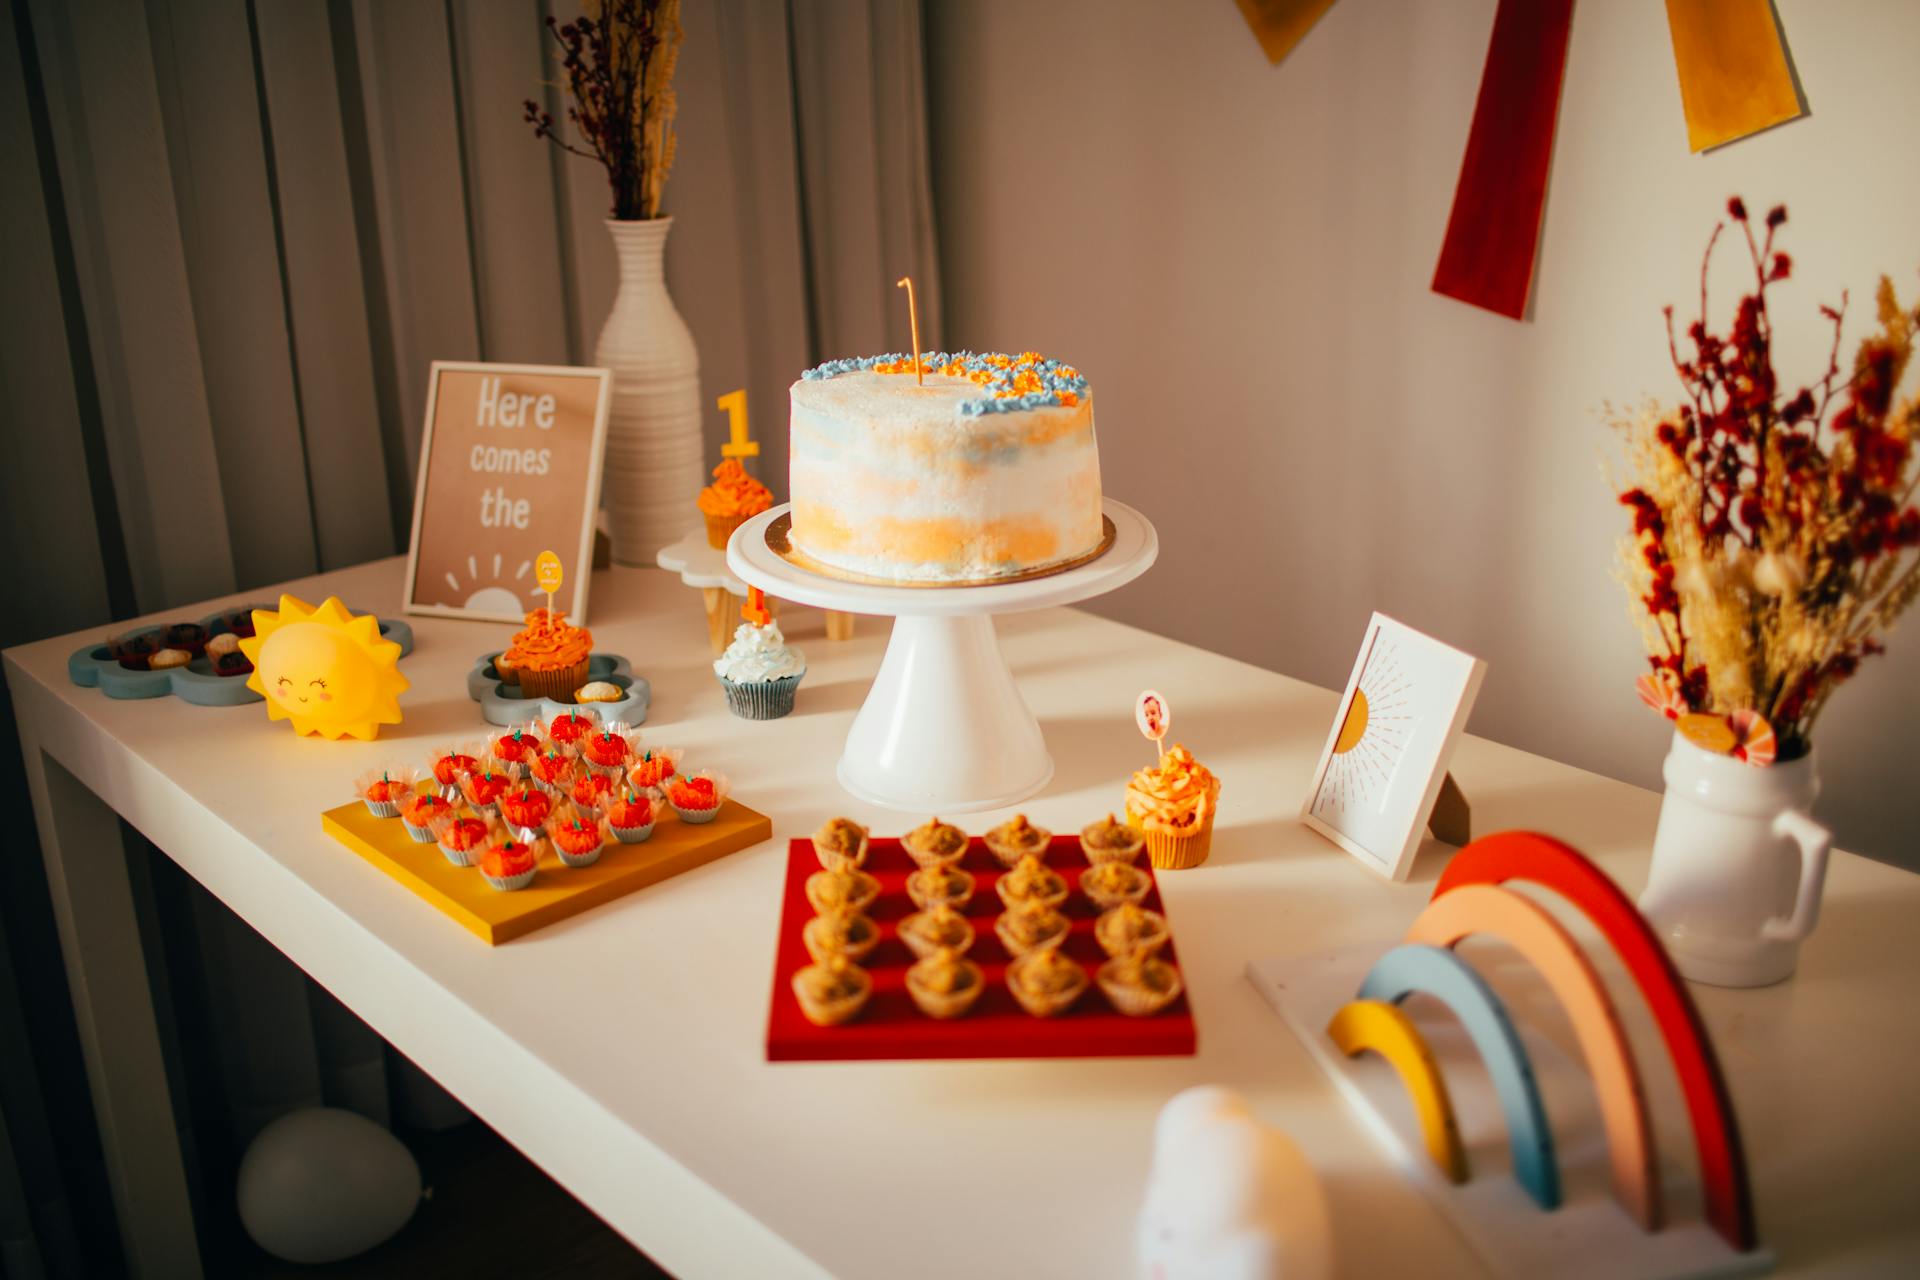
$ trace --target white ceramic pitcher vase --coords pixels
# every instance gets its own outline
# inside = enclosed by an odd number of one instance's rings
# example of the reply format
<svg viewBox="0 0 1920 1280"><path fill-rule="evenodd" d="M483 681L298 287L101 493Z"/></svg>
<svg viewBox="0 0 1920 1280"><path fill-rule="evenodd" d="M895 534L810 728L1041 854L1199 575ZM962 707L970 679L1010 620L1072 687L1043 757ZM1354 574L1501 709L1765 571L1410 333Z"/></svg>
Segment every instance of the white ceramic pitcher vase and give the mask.
<svg viewBox="0 0 1920 1280"><path fill-rule="evenodd" d="M1656 835L1650 877L1639 906L1660 934L1679 971L1688 979L1721 987L1756 987L1781 981L1794 973L1800 944L1817 924L1830 844L1830 833L1808 816L1819 788L1813 754L1761 768L1700 748L1676 732L1664 766L1666 788Z"/></svg>

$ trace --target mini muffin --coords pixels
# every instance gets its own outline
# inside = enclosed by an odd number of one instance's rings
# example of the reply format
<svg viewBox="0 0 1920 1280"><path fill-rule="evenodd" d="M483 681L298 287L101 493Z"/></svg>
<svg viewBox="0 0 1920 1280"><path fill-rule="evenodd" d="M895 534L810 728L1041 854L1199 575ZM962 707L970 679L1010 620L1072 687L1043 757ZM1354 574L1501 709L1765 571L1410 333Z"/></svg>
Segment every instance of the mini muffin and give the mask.
<svg viewBox="0 0 1920 1280"><path fill-rule="evenodd" d="M604 837L599 819L572 808L554 814L546 824L547 835L562 863L571 868L586 867L598 861L604 844Z"/></svg>
<svg viewBox="0 0 1920 1280"><path fill-rule="evenodd" d="M410 837L420 843L433 843L436 839L432 826L437 818L452 811L452 803L436 791L429 791L415 796L402 807L401 816L404 827Z"/></svg>
<svg viewBox="0 0 1920 1280"><path fill-rule="evenodd" d="M953 908L942 904L936 904L923 911L907 916L898 926L899 937L917 957L925 958L943 949L963 954L975 940L975 930L965 917Z"/></svg>
<svg viewBox="0 0 1920 1280"><path fill-rule="evenodd" d="M987 831L983 838L988 850L1005 866L1010 868L1029 856L1044 861L1052 837L1050 832L1030 824L1024 814L1019 814L1012 819Z"/></svg>
<svg viewBox="0 0 1920 1280"><path fill-rule="evenodd" d="M871 919L860 912L843 909L816 916L802 928L803 942L816 961L836 954L856 963L865 958L877 945L880 939L879 929Z"/></svg>
<svg viewBox="0 0 1920 1280"><path fill-rule="evenodd" d="M514 726L508 733L495 737L492 743L492 756L505 765L524 766L531 758L540 752L544 744L539 734L537 721Z"/></svg>
<svg viewBox="0 0 1920 1280"><path fill-rule="evenodd" d="M576 747L579 742L598 727L599 721L593 713L568 712L554 717L547 729L549 740L569 749Z"/></svg>
<svg viewBox="0 0 1920 1280"><path fill-rule="evenodd" d="M648 796L629 789L624 794L612 800L606 810L607 824L615 838L622 843L632 844L645 841L652 833L657 819L653 802Z"/></svg>
<svg viewBox="0 0 1920 1280"><path fill-rule="evenodd" d="M668 801L682 822L696 824L711 822L716 818L725 799L729 783L724 775L709 770L691 777L680 777L669 783L666 789Z"/></svg>
<svg viewBox="0 0 1920 1280"><path fill-rule="evenodd" d="M936 817L902 837L902 846L919 867L948 863L959 863L964 857L968 848L968 838L960 828L941 821Z"/></svg>
<svg viewBox="0 0 1920 1280"><path fill-rule="evenodd" d="M521 780L517 786L500 797L498 806L501 817L510 825L519 830L537 829L545 823L553 807L553 802L549 794Z"/></svg>
<svg viewBox="0 0 1920 1280"><path fill-rule="evenodd" d="M1145 846L1145 835L1139 829L1118 821L1109 813L1105 818L1082 829L1080 836L1082 848L1089 862L1096 866L1112 862L1132 864Z"/></svg>
<svg viewBox="0 0 1920 1280"><path fill-rule="evenodd" d="M492 888L501 891L512 891L525 888L536 877L537 859L532 844L510 838L499 841L487 848L479 863L482 876Z"/></svg>
<svg viewBox="0 0 1920 1280"><path fill-rule="evenodd" d="M1178 970L1170 963L1148 951L1136 951L1109 959L1097 972L1097 982L1112 1005L1121 1014L1132 1017L1150 1016L1163 1010L1180 995L1183 985Z"/></svg>
<svg viewBox="0 0 1920 1280"><path fill-rule="evenodd" d="M603 773L592 772L577 776L568 796L572 803L582 809L598 813L610 803L615 786L615 778Z"/></svg>
<svg viewBox="0 0 1920 1280"><path fill-rule="evenodd" d="M812 841L814 850L823 868L830 870L843 866L857 868L863 865L869 850L869 833L867 828L844 817L832 818L815 832Z"/></svg>
<svg viewBox="0 0 1920 1280"><path fill-rule="evenodd" d="M556 799L570 798L572 789L582 771L576 758L555 741L550 741L543 750L528 760L528 772L535 785L545 790Z"/></svg>
<svg viewBox="0 0 1920 1280"><path fill-rule="evenodd" d="M872 992L872 977L842 955L831 955L827 959L799 970L792 980L792 989L804 1015L815 1025L829 1027L846 1023L861 1011Z"/></svg>
<svg viewBox="0 0 1920 1280"><path fill-rule="evenodd" d="M963 958L959 949L937 948L907 970L905 981L908 993L922 1012L933 1018L944 1020L964 1015L978 999L985 986L984 976L978 966Z"/></svg>
<svg viewBox="0 0 1920 1280"><path fill-rule="evenodd" d="M909 874L906 880L906 889L915 906L923 910L937 904L943 904L959 910L970 900L974 891L973 876L953 864L939 864L917 870Z"/></svg>
<svg viewBox="0 0 1920 1280"><path fill-rule="evenodd" d="M488 833L487 824L481 819L469 814L457 814L450 809L434 820L433 832L439 848L451 864L457 867L467 867L473 865L483 849Z"/></svg>
<svg viewBox="0 0 1920 1280"><path fill-rule="evenodd" d="M209 638L205 646L205 654L210 660L239 652L239 637L229 632L222 632Z"/></svg>
<svg viewBox="0 0 1920 1280"><path fill-rule="evenodd" d="M1041 903L1029 902L1009 910L996 919L995 933L1011 957L1018 958L1033 951L1059 947L1066 939L1070 931L1070 921L1058 911Z"/></svg>
<svg viewBox="0 0 1920 1280"><path fill-rule="evenodd" d="M148 657L148 665L150 670L159 670L186 667L192 662L193 654L185 649L168 647L159 649Z"/></svg>
<svg viewBox="0 0 1920 1280"><path fill-rule="evenodd" d="M622 701L626 696L626 692L619 685L606 681L594 681L580 687L574 694L574 701L578 704L610 703Z"/></svg>
<svg viewBox="0 0 1920 1280"><path fill-rule="evenodd" d="M812 873L805 882L806 897L816 912L824 914L837 910L864 911L879 894L880 884L873 876L855 867L843 866L832 870L823 870Z"/></svg>
<svg viewBox="0 0 1920 1280"><path fill-rule="evenodd" d="M1137 951L1156 951L1168 941L1169 931L1165 918L1158 913L1130 903L1123 903L1101 915L1094 925L1095 939L1110 957Z"/></svg>
<svg viewBox="0 0 1920 1280"><path fill-rule="evenodd" d="M1037 1017L1048 1017L1061 1013L1073 1004L1090 983L1084 969L1056 948L1046 948L1030 952L1007 966L1006 981L1010 993L1031 1014Z"/></svg>
<svg viewBox="0 0 1920 1280"><path fill-rule="evenodd" d="M1117 906L1124 902L1137 904L1143 900L1152 887L1152 879L1148 874L1130 863L1114 861L1093 866L1082 874L1079 881L1081 889L1096 906L1104 910Z"/></svg>
<svg viewBox="0 0 1920 1280"><path fill-rule="evenodd" d="M1068 898L1069 888L1064 877L1048 868L1035 857L1030 855L1020 859L1013 869L998 878L995 889L1008 909L1022 903L1037 902L1049 907L1058 907Z"/></svg>

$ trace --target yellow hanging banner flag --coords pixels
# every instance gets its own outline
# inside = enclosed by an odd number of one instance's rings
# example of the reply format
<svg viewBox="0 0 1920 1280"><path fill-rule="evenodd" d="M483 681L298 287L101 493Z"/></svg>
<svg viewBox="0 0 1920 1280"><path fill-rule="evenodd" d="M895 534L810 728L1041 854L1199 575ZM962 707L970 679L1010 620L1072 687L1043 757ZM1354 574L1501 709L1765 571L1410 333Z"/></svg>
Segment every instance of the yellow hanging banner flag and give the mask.
<svg viewBox="0 0 1920 1280"><path fill-rule="evenodd" d="M1665 0L1691 150L1698 153L1750 135L1805 114L1769 0Z"/></svg>
<svg viewBox="0 0 1920 1280"><path fill-rule="evenodd" d="M1332 5L1335 0L1236 0L1237 5L1255 35L1271 65L1278 65Z"/></svg>

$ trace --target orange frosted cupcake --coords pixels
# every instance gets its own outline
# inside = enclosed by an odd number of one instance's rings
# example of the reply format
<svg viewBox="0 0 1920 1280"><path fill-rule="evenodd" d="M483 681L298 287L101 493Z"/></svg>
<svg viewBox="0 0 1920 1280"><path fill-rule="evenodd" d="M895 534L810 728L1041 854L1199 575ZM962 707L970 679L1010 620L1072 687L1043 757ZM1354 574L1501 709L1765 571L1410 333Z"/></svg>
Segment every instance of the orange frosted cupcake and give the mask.
<svg viewBox="0 0 1920 1280"><path fill-rule="evenodd" d="M487 849L480 859L479 866L483 877L492 888L503 891L523 889L534 879L537 867L537 859L533 847L529 843L514 839L502 839Z"/></svg>
<svg viewBox="0 0 1920 1280"><path fill-rule="evenodd" d="M552 800L548 793L522 781L518 786L502 795L499 801L499 812L507 823L518 830L537 828L545 823L552 808Z"/></svg>
<svg viewBox="0 0 1920 1280"><path fill-rule="evenodd" d="M739 459L728 458L712 471L714 483L701 491L696 502L705 519L709 544L715 549L724 550L733 531L748 519L771 508L773 498L771 491L747 474Z"/></svg>
<svg viewBox="0 0 1920 1280"><path fill-rule="evenodd" d="M597 812L604 810L612 797L616 785L614 777L601 773L587 773L578 777L572 788L570 799L579 807Z"/></svg>
<svg viewBox="0 0 1920 1280"><path fill-rule="evenodd" d="M567 623L563 612L539 608L525 615L526 627L512 637L508 648L495 663L511 681L517 682L525 697L569 700L573 691L586 682L593 637L586 629Z"/></svg>
<svg viewBox="0 0 1920 1280"><path fill-rule="evenodd" d="M548 735L551 742L570 748L598 727L598 720L595 716L578 712L568 712L555 717L548 726Z"/></svg>
<svg viewBox="0 0 1920 1280"><path fill-rule="evenodd" d="M1163 754L1155 766L1137 771L1126 786L1126 807L1129 823L1144 832L1151 865L1165 870L1199 866L1208 857L1221 785L1220 780L1190 754L1184 746L1177 744Z"/></svg>
<svg viewBox="0 0 1920 1280"><path fill-rule="evenodd" d="M479 855L488 834L487 824L480 818L470 815L457 815L450 810L434 818L433 831L439 847L450 863L457 867L470 867Z"/></svg>
<svg viewBox="0 0 1920 1280"><path fill-rule="evenodd" d="M614 836L622 843L641 843L650 836L657 820L653 802L646 794L629 789L622 795L612 800L606 811L607 823Z"/></svg>
<svg viewBox="0 0 1920 1280"><path fill-rule="evenodd" d="M597 862L605 842L601 824L597 818L576 809L555 814L547 823L547 834L563 864L573 868L585 867Z"/></svg>
<svg viewBox="0 0 1920 1280"><path fill-rule="evenodd" d="M429 791L415 797L404 805L401 812L402 822L409 836L418 843L433 843L435 839L433 828L435 820L453 809L452 803L436 791Z"/></svg>

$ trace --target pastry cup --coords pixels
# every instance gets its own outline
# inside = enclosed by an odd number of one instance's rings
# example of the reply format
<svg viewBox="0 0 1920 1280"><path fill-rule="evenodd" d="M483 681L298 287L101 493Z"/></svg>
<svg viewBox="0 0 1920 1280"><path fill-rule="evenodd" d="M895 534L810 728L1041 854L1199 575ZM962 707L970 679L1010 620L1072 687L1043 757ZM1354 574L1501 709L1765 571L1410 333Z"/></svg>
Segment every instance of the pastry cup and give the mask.
<svg viewBox="0 0 1920 1280"><path fill-rule="evenodd" d="M854 882L845 900L836 902L823 896L820 886L830 881L836 873L828 869L810 874L805 883L805 892L809 903L817 913L824 914L841 909L863 911L877 898L880 890L879 882L871 875L857 868L847 868L845 874L853 878Z"/></svg>
<svg viewBox="0 0 1920 1280"><path fill-rule="evenodd" d="M1106 912L1095 922L1094 933L1096 941L1109 956L1119 956L1138 951L1157 952L1171 937L1164 915L1147 909L1145 913L1153 927L1153 932L1142 935L1117 935L1116 930L1118 918L1113 911Z"/></svg>
<svg viewBox="0 0 1920 1280"><path fill-rule="evenodd" d="M1209 855L1215 815L1211 812L1197 828L1182 832L1168 830L1158 825L1147 826L1130 806L1128 813L1129 822L1143 829L1149 860L1156 869L1189 869L1203 864Z"/></svg>
<svg viewBox="0 0 1920 1280"><path fill-rule="evenodd" d="M1133 837L1125 847L1119 848L1102 847L1086 840L1086 832L1101 824L1095 823L1084 829L1081 834L1081 847L1090 865L1098 866L1114 862L1134 863L1146 844L1146 835L1137 827L1129 825L1121 828Z"/></svg>
<svg viewBox="0 0 1920 1280"><path fill-rule="evenodd" d="M1124 957L1114 957L1103 964L1098 971L1096 981L1116 1011L1128 1017L1147 1017L1158 1013L1178 998L1184 987L1178 968L1169 963L1150 956L1146 960L1147 964L1164 968L1169 978L1169 986L1163 990L1156 990L1143 984L1122 982L1115 976L1123 961Z"/></svg>
<svg viewBox="0 0 1920 1280"><path fill-rule="evenodd" d="M928 957L909 968L905 976L905 985L910 996L923 1013L930 1017L941 1020L953 1019L964 1015L977 1002L985 988L984 975L977 964L964 960L958 961L962 969L970 974L971 981L965 987L949 992L936 991L924 985L922 965L928 963Z"/></svg>
<svg viewBox="0 0 1920 1280"><path fill-rule="evenodd" d="M864 1007L872 993L872 978L865 971L856 967L850 970L855 984L854 990L822 999L811 993L805 981L810 969L803 969L796 973L792 981L792 990L804 1016L811 1022L824 1028L844 1024L856 1016Z"/></svg>
<svg viewBox="0 0 1920 1280"><path fill-rule="evenodd" d="M1049 915L1057 924L1050 932L1036 941L1025 941L1012 931L1009 923L1015 913L1011 912L1004 913L995 920L995 934L1010 956L1017 959L1036 951L1058 948L1064 943L1071 931L1071 924L1065 916L1056 911L1049 911Z"/></svg>
<svg viewBox="0 0 1920 1280"><path fill-rule="evenodd" d="M500 891L514 891L526 888L535 877L538 868L528 868L524 872L508 877L495 876L482 872L483 879L494 889Z"/></svg>
<svg viewBox="0 0 1920 1280"><path fill-rule="evenodd" d="M842 912L849 924L864 924L865 937L859 941L838 941L830 937L827 932L835 920L833 915L818 915L807 922L802 931L802 940L810 955L817 961L823 961L829 956L840 955L857 964L873 951L880 941L880 930L872 920L858 912Z"/></svg>
<svg viewBox="0 0 1920 1280"><path fill-rule="evenodd" d="M931 909L907 916L898 925L897 932L900 939L918 959L925 959L946 948L962 954L972 946L976 936L971 923L960 917L965 932L955 940L929 937L922 929L931 913Z"/></svg>
<svg viewBox="0 0 1920 1280"><path fill-rule="evenodd" d="M1004 843L997 838L993 830L984 833L982 839L987 849L1002 866L1010 869L1016 865L1022 857L1030 855L1044 862L1050 850L1052 834L1043 828L1033 827L1034 831L1043 837L1032 845L1016 845Z"/></svg>
<svg viewBox="0 0 1920 1280"><path fill-rule="evenodd" d="M1052 908L1057 908L1067 901L1071 891L1064 877L1051 873L1058 887L1045 892L1023 893L1013 890L1010 885L1011 873L1000 876L996 882L995 889L1004 906L1010 910L1027 903L1036 903Z"/></svg>
<svg viewBox="0 0 1920 1280"><path fill-rule="evenodd" d="M943 903L957 910L963 908L973 896L975 886L971 874L963 871L957 873L964 878L964 885L947 885L943 876L937 887L930 890L929 885L933 876L939 876L946 868L935 867L916 871L908 875L905 886L909 897L918 909L924 910L937 903Z"/></svg>
<svg viewBox="0 0 1920 1280"><path fill-rule="evenodd" d="M1153 881L1149 875L1128 863L1109 863L1097 868L1092 868L1080 878L1080 887L1087 898L1103 911L1128 902L1138 905L1152 889ZM1103 883L1108 875L1116 875L1121 871L1129 873L1125 888L1108 887Z"/></svg>
<svg viewBox="0 0 1920 1280"><path fill-rule="evenodd" d="M1030 1014L1037 1017L1051 1017L1064 1012L1081 996L1090 984L1083 970L1079 970L1077 981L1065 990L1052 992L1033 990L1023 979L1023 975L1040 953L1035 951L1014 961L1008 966L1006 977L1007 987L1017 1002Z"/></svg>
<svg viewBox="0 0 1920 1280"><path fill-rule="evenodd" d="M923 847L914 838L918 832L917 827L901 839L902 848L920 869L932 866L958 864L964 860L971 843L964 840L958 850L949 853Z"/></svg>
<svg viewBox="0 0 1920 1280"><path fill-rule="evenodd" d="M855 847L851 852L829 849L821 838L825 835L829 824L824 825L812 835L811 844L823 869L834 870L843 867L857 869L864 865L870 849L870 837L866 828L860 828L861 834Z"/></svg>

